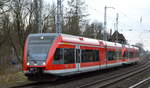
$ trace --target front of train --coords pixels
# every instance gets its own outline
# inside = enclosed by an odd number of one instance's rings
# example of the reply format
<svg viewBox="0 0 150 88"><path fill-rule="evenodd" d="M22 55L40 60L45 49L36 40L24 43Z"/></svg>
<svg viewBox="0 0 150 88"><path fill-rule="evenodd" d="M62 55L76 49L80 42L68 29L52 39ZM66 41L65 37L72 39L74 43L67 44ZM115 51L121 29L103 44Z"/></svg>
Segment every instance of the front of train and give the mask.
<svg viewBox="0 0 150 88"><path fill-rule="evenodd" d="M23 70L25 74L25 76L27 76L29 80L31 80L46 79L44 78L50 75L44 73L44 71L47 65L47 61L50 50L53 44L53 43L57 37L58 35L59 34L54 34L46 33L44 34L30 34L27 38L25 45L24 52L24 66Z"/></svg>

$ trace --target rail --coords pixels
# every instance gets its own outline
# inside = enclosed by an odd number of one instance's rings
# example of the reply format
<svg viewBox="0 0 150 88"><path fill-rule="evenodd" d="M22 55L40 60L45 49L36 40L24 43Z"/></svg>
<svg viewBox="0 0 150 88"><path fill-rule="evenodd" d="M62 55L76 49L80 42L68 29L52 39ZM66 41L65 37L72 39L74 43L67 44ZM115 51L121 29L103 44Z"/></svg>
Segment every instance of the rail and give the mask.
<svg viewBox="0 0 150 88"><path fill-rule="evenodd" d="M113 75L104 79L98 80L91 83L84 84L76 88L92 88L90 87L94 88L99 87L97 88L106 87L115 83L119 81L134 75L147 69L149 69L150 66L149 63L146 64L140 67L135 69L136 70L131 70L124 73L120 74Z"/></svg>
<svg viewBox="0 0 150 88"><path fill-rule="evenodd" d="M130 88L135 88L141 85L147 81L150 80L150 77L148 77L148 78L141 81L129 87Z"/></svg>

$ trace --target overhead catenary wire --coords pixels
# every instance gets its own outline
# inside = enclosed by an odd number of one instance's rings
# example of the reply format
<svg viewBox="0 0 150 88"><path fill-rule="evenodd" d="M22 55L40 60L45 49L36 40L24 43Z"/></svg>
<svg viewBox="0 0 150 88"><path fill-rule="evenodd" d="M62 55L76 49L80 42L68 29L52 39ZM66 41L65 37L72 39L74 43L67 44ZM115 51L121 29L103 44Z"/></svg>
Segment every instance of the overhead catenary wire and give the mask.
<svg viewBox="0 0 150 88"><path fill-rule="evenodd" d="M130 30L132 28L133 31L134 25L132 25L122 22L124 21L118 21L120 22L119 26L120 29L121 27L120 28L121 24L122 26L126 25L124 26L129 27ZM129 16L123 12L117 9L116 9L119 13L121 15L129 19L130 19L137 20ZM57 9L57 5L53 10L49 12L49 14L44 18L44 22L51 14L55 13L53 12ZM95 13L100 14L104 14L101 12L99 13L99 10L98 10L94 8L90 5L87 6L94 11L95 11ZM113 21L115 21L115 18L111 17L109 15L107 16L109 20L110 19ZM64 1L65 0L62 0L62 4ZM111 21L110 23L112 23ZM94 0L94 2L95 2L95 1ZM120 17L121 17L121 16L120 15ZM131 27L131 28L130 29L130 27ZM134 30L135 30L135 29L134 28Z"/></svg>
<svg viewBox="0 0 150 88"><path fill-rule="evenodd" d="M49 14L44 18L44 22L51 14L54 14L54 12L58 7L57 5L53 10L49 12ZM63 5L64 0L62 0L61 2Z"/></svg>
<svg viewBox="0 0 150 88"><path fill-rule="evenodd" d="M59 7L57 6L50 12L49 11L49 15L44 18L45 21L50 15L54 13L54 11ZM100 14L98 10L93 8L92 6L88 5L89 8L93 10L98 14ZM124 15L124 16L130 19L130 17L126 15L126 14L121 11L117 9L117 11L120 11L118 12ZM108 16L107 15L108 19L113 19L111 20L115 21L115 18ZM121 24L125 24L126 26L131 27L131 25L126 24L122 22L121 23ZM65 0L62 0L62 4L64 1ZM103 14L102 11L101 14ZM119 22L120 22L120 21L119 20Z"/></svg>
<svg viewBox="0 0 150 88"><path fill-rule="evenodd" d="M129 27L129 29L134 28L134 26L132 25L124 23L123 21L119 20L119 22L120 23L119 26L122 25L124 26L125 25L126 27ZM88 6L91 10L95 11L95 13L100 14L99 12L99 10L95 9L92 7L90 5ZM120 15L122 14L124 17L127 17L129 19L131 18L128 16L125 13L121 12L121 14L120 14L120 11L118 9ZM111 19L112 21L115 21L115 17L111 17L111 16L109 16L109 15L107 16L108 19ZM103 13L101 12L102 15ZM121 16L120 17L121 17ZM134 19L135 20L135 19ZM113 23L114 24L114 23ZM134 29L135 30L135 29Z"/></svg>

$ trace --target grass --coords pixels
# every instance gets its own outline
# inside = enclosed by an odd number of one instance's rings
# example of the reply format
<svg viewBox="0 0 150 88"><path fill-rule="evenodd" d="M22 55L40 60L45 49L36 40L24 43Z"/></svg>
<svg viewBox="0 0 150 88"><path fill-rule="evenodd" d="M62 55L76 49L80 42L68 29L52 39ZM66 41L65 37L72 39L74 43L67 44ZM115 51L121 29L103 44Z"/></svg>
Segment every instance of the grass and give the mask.
<svg viewBox="0 0 150 88"><path fill-rule="evenodd" d="M27 78L24 76L23 72L13 72L15 73L1 74L0 75L0 88L9 88L10 87L19 85L19 84L27 82Z"/></svg>

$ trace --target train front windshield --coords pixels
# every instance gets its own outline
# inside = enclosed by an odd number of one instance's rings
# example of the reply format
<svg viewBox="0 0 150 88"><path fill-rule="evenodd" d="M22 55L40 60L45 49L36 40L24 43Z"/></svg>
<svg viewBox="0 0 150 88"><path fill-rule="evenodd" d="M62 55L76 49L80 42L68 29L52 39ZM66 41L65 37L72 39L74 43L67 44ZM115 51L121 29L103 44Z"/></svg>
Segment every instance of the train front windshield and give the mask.
<svg viewBox="0 0 150 88"><path fill-rule="evenodd" d="M48 53L55 38L55 36L30 36L28 40L28 45L27 54L28 64L31 65L43 65L43 63L45 63Z"/></svg>

